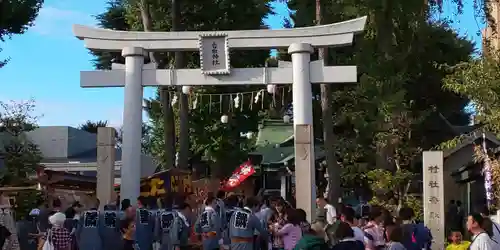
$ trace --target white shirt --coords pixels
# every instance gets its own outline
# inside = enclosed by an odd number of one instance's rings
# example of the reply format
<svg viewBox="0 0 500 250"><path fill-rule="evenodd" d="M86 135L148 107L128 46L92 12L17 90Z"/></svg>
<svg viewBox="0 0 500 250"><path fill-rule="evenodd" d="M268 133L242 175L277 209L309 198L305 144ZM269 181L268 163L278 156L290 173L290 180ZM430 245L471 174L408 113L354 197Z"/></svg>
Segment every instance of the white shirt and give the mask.
<svg viewBox="0 0 500 250"><path fill-rule="evenodd" d="M354 226L350 227L352 228L354 235L354 239L363 243L364 245L364 232L358 227Z"/></svg>
<svg viewBox="0 0 500 250"><path fill-rule="evenodd" d="M334 224L334 223L336 220L337 215L335 207L329 204L326 204L324 207L325 210L326 208L326 219L328 224Z"/></svg>
<svg viewBox="0 0 500 250"><path fill-rule="evenodd" d="M471 250L496 250L495 245L496 245L490 238L486 232L483 232L479 234L472 237L472 242L469 248Z"/></svg>

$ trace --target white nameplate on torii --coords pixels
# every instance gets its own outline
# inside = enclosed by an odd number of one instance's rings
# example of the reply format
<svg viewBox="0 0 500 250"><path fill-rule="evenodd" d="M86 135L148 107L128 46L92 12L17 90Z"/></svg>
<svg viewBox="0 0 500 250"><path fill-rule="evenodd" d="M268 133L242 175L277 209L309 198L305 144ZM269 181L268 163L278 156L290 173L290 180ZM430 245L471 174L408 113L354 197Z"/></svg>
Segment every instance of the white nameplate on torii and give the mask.
<svg viewBox="0 0 500 250"><path fill-rule="evenodd" d="M155 69L155 64L147 64L143 66L142 80L143 86L180 86L186 83L193 86L210 85L233 85L292 84L293 78L291 63L279 61L279 67L261 68L237 68L231 69L231 75L209 75L201 74L200 69ZM310 79L311 83L353 83L357 82L357 70L356 66L323 66L323 61L319 60L310 63ZM80 81L81 87L87 88L92 87L125 87L125 76L124 65L120 64L113 64L113 70L95 71L84 71L80 72ZM265 74L267 74L267 79L263 79Z"/></svg>

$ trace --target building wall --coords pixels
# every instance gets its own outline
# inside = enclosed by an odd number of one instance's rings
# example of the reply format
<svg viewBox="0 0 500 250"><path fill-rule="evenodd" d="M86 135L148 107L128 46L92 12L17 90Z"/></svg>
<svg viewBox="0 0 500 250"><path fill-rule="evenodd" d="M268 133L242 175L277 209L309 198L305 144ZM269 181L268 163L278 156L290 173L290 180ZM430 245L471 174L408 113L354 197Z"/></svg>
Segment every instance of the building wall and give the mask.
<svg viewBox="0 0 500 250"><path fill-rule="evenodd" d="M466 164L473 162L473 146L474 145L470 144L456 152L447 157L444 162L444 183L445 193L444 191L445 199L445 209L451 200L458 200L462 201L464 208L468 208L470 202L469 195L469 191L468 184L464 183L457 183L451 174L461 168ZM470 211L466 211L467 213Z"/></svg>
<svg viewBox="0 0 500 250"><path fill-rule="evenodd" d="M28 132L27 136L32 143L37 144L44 158L66 158L68 155L68 127L64 126L49 126L45 127L41 127L33 131Z"/></svg>
<svg viewBox="0 0 500 250"><path fill-rule="evenodd" d="M92 150L96 150L96 144L97 136L94 134L74 128L66 126L43 126L27 133L27 136L30 141L37 144L42 154L45 159L66 159L79 154ZM96 153L95 151L92 155L90 153L91 161L95 161Z"/></svg>
<svg viewBox="0 0 500 250"><path fill-rule="evenodd" d="M68 127L68 156L72 156L89 150L96 149L96 147L97 135L71 127Z"/></svg>

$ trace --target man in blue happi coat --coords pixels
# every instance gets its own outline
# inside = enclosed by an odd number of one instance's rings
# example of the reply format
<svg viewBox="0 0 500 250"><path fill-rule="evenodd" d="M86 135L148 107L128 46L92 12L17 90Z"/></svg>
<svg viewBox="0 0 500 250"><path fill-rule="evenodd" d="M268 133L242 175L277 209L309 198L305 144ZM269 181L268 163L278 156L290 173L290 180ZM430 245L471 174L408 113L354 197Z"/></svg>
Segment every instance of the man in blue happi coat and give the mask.
<svg viewBox="0 0 500 250"><path fill-rule="evenodd" d="M101 240L102 238L103 249L110 250L121 249L122 245L121 235L119 221L120 223L120 217L119 213L114 209L110 209L113 207L105 207L105 211L101 212L99 218L99 225Z"/></svg>
<svg viewBox="0 0 500 250"><path fill-rule="evenodd" d="M273 210L270 207L270 200L269 196L263 194L260 198L260 208L255 214L255 215L260 221L263 228L267 229L268 227L268 222L271 218L273 214ZM258 242L257 243L256 249L267 249L268 247L268 241L256 233L257 237L256 237Z"/></svg>
<svg viewBox="0 0 500 250"><path fill-rule="evenodd" d="M223 221L224 221L226 216L225 209L225 203L224 201L226 193L222 190L220 190L217 192L216 199L216 204L215 209L219 215L222 222Z"/></svg>
<svg viewBox="0 0 500 250"><path fill-rule="evenodd" d="M190 219L188 219L192 217L192 208L186 201L179 206L178 215L181 220L182 228L180 231L179 238L179 245L180 249L187 249L189 242L191 234L191 230L192 226Z"/></svg>
<svg viewBox="0 0 500 250"><path fill-rule="evenodd" d="M254 232L257 231L260 235L261 239L267 240L268 234L266 230L262 225L261 221L256 217L254 213L259 210L259 203L254 197L250 197L246 199L244 208L236 211L232 214L229 224L229 232L231 244L231 249L238 250L253 250L255 245L254 238Z"/></svg>
<svg viewBox="0 0 500 250"><path fill-rule="evenodd" d="M101 250L103 245L101 240L99 228L100 220L96 205L91 210L85 211L79 221L76 232L76 237L78 248L82 250Z"/></svg>
<svg viewBox="0 0 500 250"><path fill-rule="evenodd" d="M228 249L231 242L230 240L229 231L229 223L233 213L241 208L237 207L238 203L238 196L234 195L231 195L226 198L224 202L225 206L225 215L226 220L224 221L223 222L223 247L224 249Z"/></svg>
<svg viewBox="0 0 500 250"><path fill-rule="evenodd" d="M205 202L205 207L198 219L195 225L195 232L202 236L202 242L204 250L214 250L220 248L219 241L222 235L222 222L219 215L215 209L216 205L216 198L213 196L208 196Z"/></svg>
<svg viewBox="0 0 500 250"><path fill-rule="evenodd" d="M156 219L155 228L155 239L156 249L167 250L173 250L178 248L179 242L179 236L183 225L179 216L179 212L173 208L170 196L167 196L162 203L162 209L160 210Z"/></svg>
<svg viewBox="0 0 500 250"><path fill-rule="evenodd" d="M136 224L135 239L136 243L140 250L151 250L154 240L155 218L155 214L143 206L141 204L141 207L137 209L136 216Z"/></svg>

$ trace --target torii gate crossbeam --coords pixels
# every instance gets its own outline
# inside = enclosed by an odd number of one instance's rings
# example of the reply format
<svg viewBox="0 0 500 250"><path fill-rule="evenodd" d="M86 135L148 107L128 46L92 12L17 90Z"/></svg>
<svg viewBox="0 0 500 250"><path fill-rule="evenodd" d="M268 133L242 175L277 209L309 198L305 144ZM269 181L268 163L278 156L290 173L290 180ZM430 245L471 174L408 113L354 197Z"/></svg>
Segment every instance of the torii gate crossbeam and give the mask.
<svg viewBox="0 0 500 250"><path fill-rule="evenodd" d="M286 84L292 82L293 93L295 144L295 164L296 188L297 207L303 208L311 220L315 204L315 170L314 143L312 131L312 98L311 83L336 83L357 81L356 66L339 66L325 67L322 62L310 62L310 55L315 47L323 47L344 46L352 43L354 35L363 31L366 17L356 19L334 24L292 29L207 32L129 32L98 29L75 25L73 29L76 37L84 41L86 47L92 50L121 51L125 59L125 66L115 66L115 71L81 72L81 87L119 87L124 86L125 94L123 126L122 162L121 175L122 181L120 198L134 200L138 197L140 189L140 163L141 147L143 86L178 85L279 84ZM268 68L230 69L229 48L234 49L260 49L287 48L292 57L292 63L278 68ZM144 65L144 59L148 51L194 51L200 49L201 71L191 69L155 70L149 65ZM220 48L224 48L224 53L219 53Z"/></svg>

